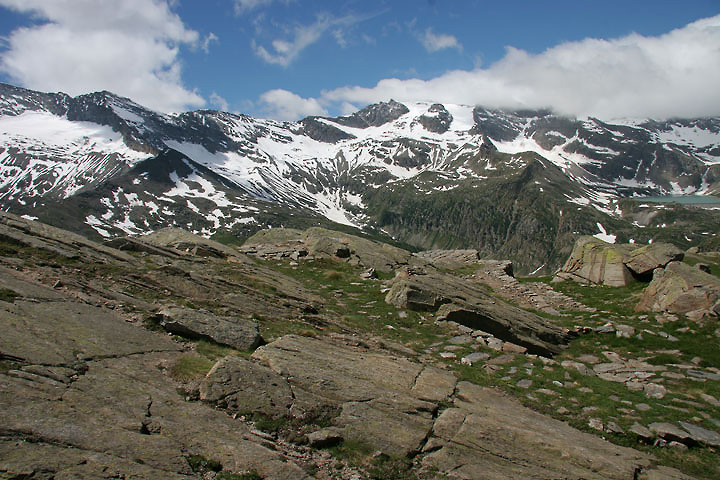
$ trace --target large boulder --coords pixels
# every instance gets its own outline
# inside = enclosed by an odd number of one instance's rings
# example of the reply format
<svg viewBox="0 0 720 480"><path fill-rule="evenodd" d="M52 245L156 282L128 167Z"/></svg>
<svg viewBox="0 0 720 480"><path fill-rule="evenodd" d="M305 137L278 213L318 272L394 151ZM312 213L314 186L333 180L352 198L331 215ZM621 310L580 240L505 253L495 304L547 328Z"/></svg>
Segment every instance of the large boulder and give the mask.
<svg viewBox="0 0 720 480"><path fill-rule="evenodd" d="M560 280L572 280L584 283L591 283L612 286L625 286L639 279L649 281L654 269L663 267L672 261L682 260L684 254L679 249L669 244L658 243L645 246L639 246L632 244L611 244L590 236L585 236L578 239L569 258L555 277Z"/></svg>
<svg viewBox="0 0 720 480"><path fill-rule="evenodd" d="M567 343L570 337L567 332L539 316L521 309L490 295L481 284L429 269L414 267L401 269L392 281L390 290L386 296L386 302L395 306L412 310L437 312L438 318L456 322L474 329L482 330L492 334L499 339L523 346L531 353L550 355L560 352L560 345Z"/></svg>
<svg viewBox="0 0 720 480"><path fill-rule="evenodd" d="M168 332L191 338L204 339L240 350L251 350L263 343L257 323L247 319L232 317L220 317L208 312L202 312L186 308L176 307L165 307L153 317L153 321L157 323Z"/></svg>
<svg viewBox="0 0 720 480"><path fill-rule="evenodd" d="M200 399L224 409L232 413L243 414L259 413L273 417L287 415L293 402L293 394L286 379L267 367L237 356L228 356L218 361L210 371L200 385Z"/></svg>
<svg viewBox="0 0 720 480"><path fill-rule="evenodd" d="M713 311L720 298L720 279L701 270L680 262L672 262L664 269L655 270L653 280L644 291L641 299L636 307L636 311L665 311L675 313L684 313L701 310Z"/></svg>

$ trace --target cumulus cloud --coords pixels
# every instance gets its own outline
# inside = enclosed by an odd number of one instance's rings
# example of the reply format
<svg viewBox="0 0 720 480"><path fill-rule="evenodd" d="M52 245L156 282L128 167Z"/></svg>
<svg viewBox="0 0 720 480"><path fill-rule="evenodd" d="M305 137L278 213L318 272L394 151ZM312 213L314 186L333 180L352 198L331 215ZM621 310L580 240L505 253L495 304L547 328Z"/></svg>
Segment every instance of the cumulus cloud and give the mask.
<svg viewBox="0 0 720 480"><path fill-rule="evenodd" d="M433 101L484 106L494 108L551 108L561 114L580 116L590 115L605 119L625 117L645 117L656 118L709 116L720 115L720 90L717 86L720 78L720 15L697 21L662 35L649 37L636 34L609 40L593 39L564 43L536 55L509 46L503 59L485 68L451 71L430 80L410 79L383 79L371 88L348 86L324 92L318 100L327 106L349 103L363 105L393 98L399 101Z"/></svg>
<svg viewBox="0 0 720 480"><path fill-rule="evenodd" d="M260 97L261 108L269 117L281 120L296 120L307 116L318 115L327 115L328 112L317 99L305 98L286 90L280 89L276 89L263 93Z"/></svg>
<svg viewBox="0 0 720 480"><path fill-rule="evenodd" d="M229 111L229 104L226 99L221 96L213 91L209 97L210 104L217 108L218 110L226 112Z"/></svg>
<svg viewBox="0 0 720 480"><path fill-rule="evenodd" d="M458 50L462 50L462 45L460 44L455 36L446 34L437 34L433 32L431 28L428 28L420 38L421 42L428 52L432 53L449 48L454 48Z"/></svg>
<svg viewBox="0 0 720 480"><path fill-rule="evenodd" d="M74 95L100 90L109 90L160 111L177 111L192 107L202 106L205 102L198 94L185 88L182 83L179 50L181 45L197 46L199 39L198 33L186 27L165 0L19 0L0 0L0 6L31 15L46 23L14 30L7 39L6 51L0 52L0 69L16 82L29 88L46 91L62 91Z"/></svg>

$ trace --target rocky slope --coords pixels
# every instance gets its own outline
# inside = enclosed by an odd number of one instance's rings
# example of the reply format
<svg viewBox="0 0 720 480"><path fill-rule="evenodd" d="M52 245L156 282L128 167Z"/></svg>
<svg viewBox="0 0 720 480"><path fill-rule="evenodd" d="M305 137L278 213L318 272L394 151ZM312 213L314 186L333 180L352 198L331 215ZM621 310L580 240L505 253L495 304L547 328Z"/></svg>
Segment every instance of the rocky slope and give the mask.
<svg viewBox="0 0 720 480"><path fill-rule="evenodd" d="M608 287L523 282L512 277L511 263L481 261L477 250L423 252L415 254L343 233L324 230L260 232L242 251L177 229L166 229L145 237L126 237L99 244L79 235L8 214L0 217L0 478L158 478L293 479L528 478L667 479L714 478L717 474L720 362L713 348L702 350L717 321L687 320L665 313L639 315L622 308L629 292L616 288L611 291L612 304L596 300ZM720 263L705 262L713 275Z"/></svg>
<svg viewBox="0 0 720 480"><path fill-rule="evenodd" d="M166 226L179 226L207 236L221 234L243 239L267 226L297 227L343 225L419 248L475 248L485 257L514 260L517 271L551 271L562 264L578 234L616 236L620 241L664 238L686 247L715 237L720 223L717 211L646 205L621 200L627 197L652 194L710 194L719 192L720 126L718 119L614 121L563 118L546 111L520 112L495 111L458 105L381 103L340 118L309 117L297 123L277 122L209 110L163 115L105 91L72 98L0 85L0 208L75 229L96 238L150 232ZM692 224L691 230L679 225L679 220ZM679 228L659 228L676 223Z"/></svg>

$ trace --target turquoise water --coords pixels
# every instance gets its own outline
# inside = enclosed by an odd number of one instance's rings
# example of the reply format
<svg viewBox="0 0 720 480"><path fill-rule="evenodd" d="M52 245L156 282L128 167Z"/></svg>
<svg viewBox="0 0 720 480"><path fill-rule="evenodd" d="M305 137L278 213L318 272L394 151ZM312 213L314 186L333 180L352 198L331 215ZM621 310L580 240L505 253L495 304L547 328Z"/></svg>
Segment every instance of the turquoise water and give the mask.
<svg viewBox="0 0 720 480"><path fill-rule="evenodd" d="M663 196L635 197L634 200L655 203L675 203L692 205L705 204L715 204L720 205L720 198L711 196L691 195L667 195Z"/></svg>

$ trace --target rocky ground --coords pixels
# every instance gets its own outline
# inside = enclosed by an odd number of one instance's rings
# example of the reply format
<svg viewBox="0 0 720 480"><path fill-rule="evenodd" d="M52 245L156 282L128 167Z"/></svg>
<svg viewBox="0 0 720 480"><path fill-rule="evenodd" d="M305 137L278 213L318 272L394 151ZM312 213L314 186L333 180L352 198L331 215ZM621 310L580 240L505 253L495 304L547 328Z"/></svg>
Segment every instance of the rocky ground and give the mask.
<svg viewBox="0 0 720 480"><path fill-rule="evenodd" d="M714 280L697 287L696 270L717 279L720 263L714 255L686 254L679 267L659 263L665 282L690 267L694 279L677 287L693 302L691 312L666 311L691 305L666 286L635 281L621 287L513 277L510 263L481 261L475 251L438 251L416 254L328 230L266 232L237 250L178 230L166 230L148 237L116 239L103 246L68 232L0 213L0 469L0 479L141 478L295 479L526 478L668 479L715 478L720 474L720 361ZM573 273L598 270L575 265ZM700 296L711 303L698 309Z"/></svg>

